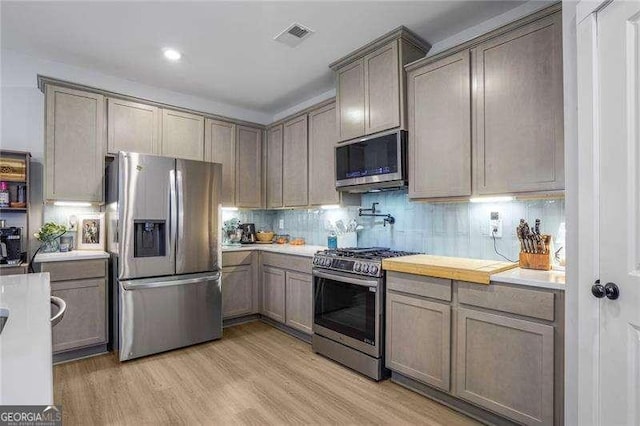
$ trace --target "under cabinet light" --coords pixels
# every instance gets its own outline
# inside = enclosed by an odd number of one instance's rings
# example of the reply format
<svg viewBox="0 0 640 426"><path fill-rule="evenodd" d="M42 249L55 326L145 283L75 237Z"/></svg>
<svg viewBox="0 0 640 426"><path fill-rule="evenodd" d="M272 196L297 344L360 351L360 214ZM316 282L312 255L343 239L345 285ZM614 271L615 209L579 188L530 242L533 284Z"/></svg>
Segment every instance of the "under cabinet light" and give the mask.
<svg viewBox="0 0 640 426"><path fill-rule="evenodd" d="M89 202L84 202L64 201L55 201L54 204L55 206L64 207L89 207L93 204Z"/></svg>
<svg viewBox="0 0 640 426"><path fill-rule="evenodd" d="M336 209L340 208L340 205L336 204L332 204L334 205L323 205L322 204L321 209L325 210L329 210Z"/></svg>
<svg viewBox="0 0 640 426"><path fill-rule="evenodd" d="M238 211L238 207L222 207L221 210L224 211Z"/></svg>
<svg viewBox="0 0 640 426"><path fill-rule="evenodd" d="M511 196L497 196L493 197L476 197L470 198L469 202L476 203L489 203L506 202L513 201L515 197Z"/></svg>

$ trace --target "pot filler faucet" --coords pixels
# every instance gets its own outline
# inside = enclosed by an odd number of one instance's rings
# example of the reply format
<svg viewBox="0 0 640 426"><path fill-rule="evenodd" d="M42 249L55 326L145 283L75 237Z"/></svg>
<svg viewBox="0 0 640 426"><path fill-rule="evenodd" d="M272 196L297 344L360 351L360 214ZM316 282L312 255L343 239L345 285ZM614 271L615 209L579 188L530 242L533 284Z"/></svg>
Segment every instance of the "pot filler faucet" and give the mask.
<svg viewBox="0 0 640 426"><path fill-rule="evenodd" d="M395 222L395 218L390 214L382 214L375 208L379 203L374 201L371 208L367 209L359 208L359 216L364 217L383 217L383 227L388 223L392 226ZM371 213L364 213L369 212Z"/></svg>

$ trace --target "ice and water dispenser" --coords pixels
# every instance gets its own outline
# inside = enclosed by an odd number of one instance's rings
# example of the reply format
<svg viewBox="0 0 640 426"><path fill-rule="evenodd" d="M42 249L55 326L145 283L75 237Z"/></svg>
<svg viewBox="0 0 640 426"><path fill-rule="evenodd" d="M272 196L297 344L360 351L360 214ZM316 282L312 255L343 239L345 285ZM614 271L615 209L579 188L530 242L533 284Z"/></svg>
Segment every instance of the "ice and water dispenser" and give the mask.
<svg viewBox="0 0 640 426"><path fill-rule="evenodd" d="M134 257L162 257L166 255L166 233L167 229L165 220L134 220L134 232L135 236L134 243Z"/></svg>

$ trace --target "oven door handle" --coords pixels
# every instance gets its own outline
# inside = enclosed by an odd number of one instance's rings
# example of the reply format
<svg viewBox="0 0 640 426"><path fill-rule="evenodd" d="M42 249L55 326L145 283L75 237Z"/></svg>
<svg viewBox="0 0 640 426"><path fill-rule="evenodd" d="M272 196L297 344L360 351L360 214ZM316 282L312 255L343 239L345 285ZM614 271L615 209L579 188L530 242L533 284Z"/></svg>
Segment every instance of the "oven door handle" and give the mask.
<svg viewBox="0 0 640 426"><path fill-rule="evenodd" d="M367 287L378 287L378 281L374 281L370 280L347 277L341 275L326 273L321 271L313 270L313 276L337 281L345 282L351 284Z"/></svg>

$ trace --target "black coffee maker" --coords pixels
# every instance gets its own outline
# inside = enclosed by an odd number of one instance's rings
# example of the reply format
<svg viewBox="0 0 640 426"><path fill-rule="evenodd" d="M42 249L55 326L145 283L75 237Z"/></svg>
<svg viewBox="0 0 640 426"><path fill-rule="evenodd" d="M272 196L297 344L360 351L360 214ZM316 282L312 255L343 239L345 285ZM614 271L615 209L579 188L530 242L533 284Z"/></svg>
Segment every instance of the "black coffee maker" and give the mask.
<svg viewBox="0 0 640 426"><path fill-rule="evenodd" d="M21 228L17 227L4 227L0 229L0 264L17 265L21 264L23 259L22 252L22 241Z"/></svg>
<svg viewBox="0 0 640 426"><path fill-rule="evenodd" d="M252 244L256 242L256 231L255 224L251 223L241 224L240 223L239 227L242 231L241 244Z"/></svg>

